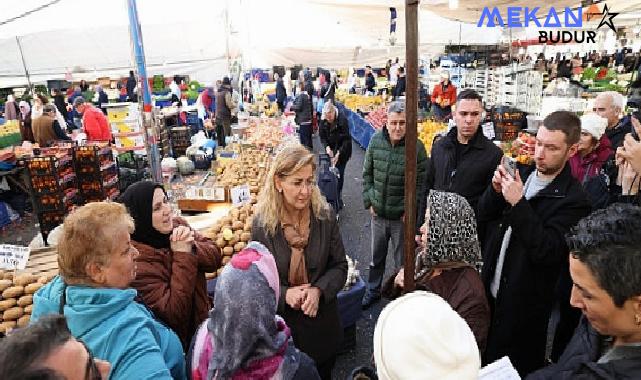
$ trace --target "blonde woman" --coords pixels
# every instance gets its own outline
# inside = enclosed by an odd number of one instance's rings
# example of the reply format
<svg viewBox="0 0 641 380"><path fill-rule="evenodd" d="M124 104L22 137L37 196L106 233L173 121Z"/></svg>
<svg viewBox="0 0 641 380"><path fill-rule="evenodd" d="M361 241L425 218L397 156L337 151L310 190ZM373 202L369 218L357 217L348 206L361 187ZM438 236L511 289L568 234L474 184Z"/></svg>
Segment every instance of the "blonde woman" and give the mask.
<svg viewBox="0 0 641 380"><path fill-rule="evenodd" d="M252 239L265 245L275 258L280 281L280 294L278 312L290 327L296 346L314 360L321 378L330 380L337 350L342 339L342 333L337 306L336 296L345 283L347 268L344 249L338 225L331 209L318 189L314 175L316 168L313 154L299 143L284 148L275 158L265 186L260 194L252 230Z"/></svg>

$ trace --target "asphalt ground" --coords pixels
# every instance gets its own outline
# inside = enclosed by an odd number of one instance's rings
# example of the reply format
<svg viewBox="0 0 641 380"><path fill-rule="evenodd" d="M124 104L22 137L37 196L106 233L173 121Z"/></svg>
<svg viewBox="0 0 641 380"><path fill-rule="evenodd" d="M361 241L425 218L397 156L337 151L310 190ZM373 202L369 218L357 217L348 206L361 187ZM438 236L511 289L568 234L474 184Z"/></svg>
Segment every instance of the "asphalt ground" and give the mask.
<svg viewBox="0 0 641 380"><path fill-rule="evenodd" d="M362 197L362 171L365 152L358 144L352 141L352 155L346 167L342 198L345 206L340 212L339 224L346 252L351 258L357 261L356 266L363 280L366 281L371 257L371 218L369 210L364 209ZM337 358L333 373L333 379L345 379L354 368L364 365L373 366L373 333L378 316L387 302L383 298L367 310L363 311L362 317L356 324L356 347L341 354ZM393 269L393 260L390 253L387 263L385 279L392 275ZM314 137L314 146L317 153L322 151L318 137Z"/></svg>

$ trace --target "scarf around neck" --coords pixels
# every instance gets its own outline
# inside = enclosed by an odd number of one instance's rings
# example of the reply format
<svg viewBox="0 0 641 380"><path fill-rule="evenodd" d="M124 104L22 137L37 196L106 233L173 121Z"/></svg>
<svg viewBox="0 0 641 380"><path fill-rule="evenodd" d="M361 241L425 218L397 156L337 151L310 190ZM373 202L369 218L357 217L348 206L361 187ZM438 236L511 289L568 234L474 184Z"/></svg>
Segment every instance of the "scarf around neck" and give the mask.
<svg viewBox="0 0 641 380"><path fill-rule="evenodd" d="M309 240L310 226L310 218L311 212L310 208L304 208L301 220L294 220L288 213L283 213L283 218L281 225L284 236L291 250L291 254L288 281L290 286L296 286L309 283L306 267L304 252Z"/></svg>
<svg viewBox="0 0 641 380"><path fill-rule="evenodd" d="M152 226L153 200L153 194L157 188L161 189L165 193L164 189L160 184L149 181L141 181L130 185L119 198L119 202L124 204L127 208L135 223L135 230L131 235L131 239L136 242L145 244L157 249L166 248L170 248L170 234L164 234L160 232Z"/></svg>

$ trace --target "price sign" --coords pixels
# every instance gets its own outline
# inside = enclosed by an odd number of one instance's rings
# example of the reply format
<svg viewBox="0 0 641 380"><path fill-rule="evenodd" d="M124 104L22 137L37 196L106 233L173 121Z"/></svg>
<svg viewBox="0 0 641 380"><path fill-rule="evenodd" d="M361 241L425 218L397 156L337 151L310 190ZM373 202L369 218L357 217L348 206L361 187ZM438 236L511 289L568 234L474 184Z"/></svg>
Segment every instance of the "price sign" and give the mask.
<svg viewBox="0 0 641 380"><path fill-rule="evenodd" d="M489 122L482 125L482 131L485 136L486 137L490 140L493 140L495 137L494 124L491 122Z"/></svg>
<svg viewBox="0 0 641 380"><path fill-rule="evenodd" d="M233 187L231 190L231 198L233 206L237 206L245 204L251 201L251 197L249 185L245 184L240 186Z"/></svg>
<svg viewBox="0 0 641 380"><path fill-rule="evenodd" d="M0 244L0 268L4 269L13 270L21 270L25 269L28 260L30 255L30 248L21 246L10 245L6 244Z"/></svg>

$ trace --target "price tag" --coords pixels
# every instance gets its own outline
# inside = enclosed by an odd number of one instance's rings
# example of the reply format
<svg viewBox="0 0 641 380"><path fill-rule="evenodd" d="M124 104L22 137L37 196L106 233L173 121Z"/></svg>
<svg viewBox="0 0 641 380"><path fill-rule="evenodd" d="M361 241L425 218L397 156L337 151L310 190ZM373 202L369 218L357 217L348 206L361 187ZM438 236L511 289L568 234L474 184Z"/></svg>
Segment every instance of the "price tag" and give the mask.
<svg viewBox="0 0 641 380"><path fill-rule="evenodd" d="M492 122L489 122L482 125L482 131L485 136L486 137L490 140L492 140L496 137L495 136L494 126Z"/></svg>
<svg viewBox="0 0 641 380"><path fill-rule="evenodd" d="M231 190L231 198L233 206L237 206L245 204L251 201L251 197L249 185L245 184L240 186L233 187Z"/></svg>
<svg viewBox="0 0 641 380"><path fill-rule="evenodd" d="M30 248L28 247L19 246L4 244L0 244L0 268L4 269L13 270L21 270L25 269L28 260L30 255Z"/></svg>

